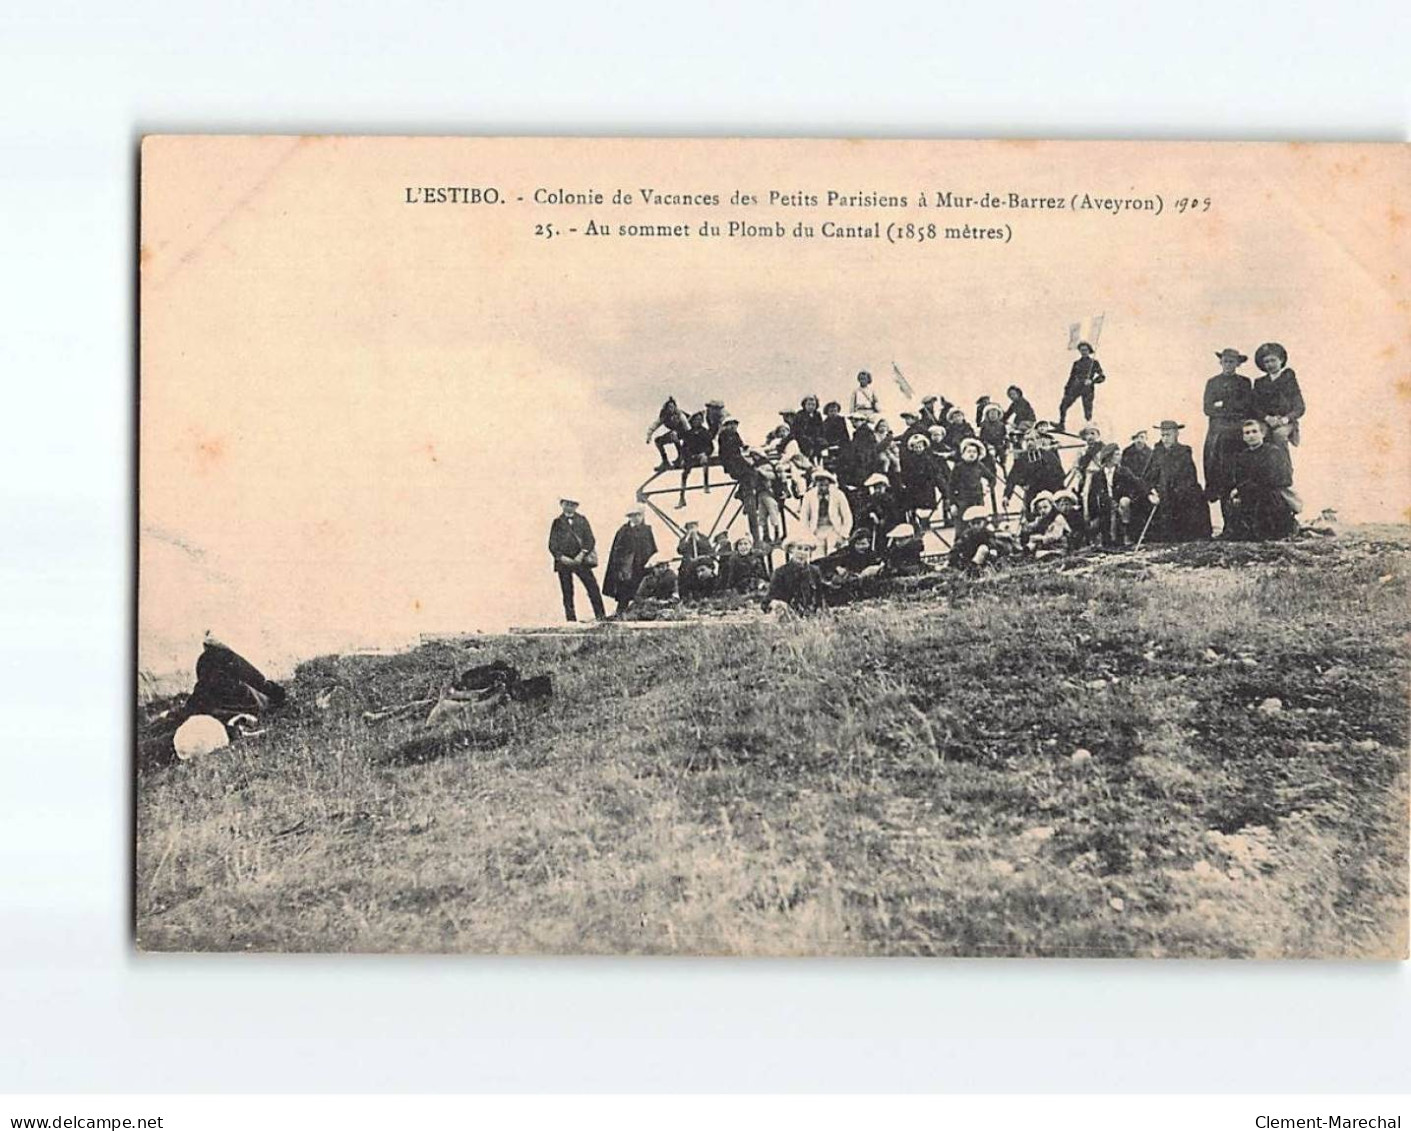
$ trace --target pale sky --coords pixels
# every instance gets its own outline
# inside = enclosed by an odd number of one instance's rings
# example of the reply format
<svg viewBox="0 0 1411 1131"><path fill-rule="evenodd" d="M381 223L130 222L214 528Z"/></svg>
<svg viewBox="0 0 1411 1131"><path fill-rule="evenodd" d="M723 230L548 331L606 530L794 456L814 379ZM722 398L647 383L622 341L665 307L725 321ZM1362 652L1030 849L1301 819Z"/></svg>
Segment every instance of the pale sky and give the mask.
<svg viewBox="0 0 1411 1131"><path fill-rule="evenodd" d="M895 360L916 388L965 405L1019 383L1043 416L1053 416L1070 361L1067 325L1105 313L1098 354L1110 378L1099 390L1097 420L1112 440L1175 415L1198 456L1205 432L1199 397L1220 348L1282 341L1310 404L1294 468L1307 513L1335 505L1346 520L1406 520L1411 318L1407 284L1408 151L1405 146L922 143L189 138L148 140L143 156L140 665L159 671L190 667L207 628L275 671L323 650L410 642L419 634L554 623L563 615L544 540L561 494L578 497L605 549L657 455L642 437L667 392L690 408L720 396L754 442L807 392L846 402L857 369L871 369L893 413L902 405L888 374ZM884 210L535 207L527 201L539 187L590 190L863 192L1016 191L1032 194L1163 195L1166 215ZM534 238L535 223L699 222L714 221L1005 223L1015 227L1011 244L716 239ZM405 205L405 186L495 184L509 202L498 206ZM1177 217L1170 204L1182 194L1212 198L1210 211Z"/></svg>

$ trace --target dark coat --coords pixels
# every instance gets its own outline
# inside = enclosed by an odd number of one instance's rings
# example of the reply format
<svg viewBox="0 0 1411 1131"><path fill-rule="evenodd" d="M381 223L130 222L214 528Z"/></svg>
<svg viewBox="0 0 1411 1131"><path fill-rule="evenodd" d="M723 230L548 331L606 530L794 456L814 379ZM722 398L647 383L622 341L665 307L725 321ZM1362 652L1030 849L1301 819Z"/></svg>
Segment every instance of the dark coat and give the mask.
<svg viewBox="0 0 1411 1131"><path fill-rule="evenodd" d="M792 432L801 452L810 459L816 459L824 444L824 419L818 410L800 410L795 416L792 423Z"/></svg>
<svg viewBox="0 0 1411 1131"><path fill-rule="evenodd" d="M1211 501L1224 497L1231 484L1231 467L1233 459L1244 446L1240 434L1243 421L1255 415L1253 384L1247 376L1238 373L1229 376L1219 373L1207 380L1203 397L1203 410L1208 419L1208 428L1203 450L1203 460L1207 497Z"/></svg>
<svg viewBox="0 0 1411 1131"><path fill-rule="evenodd" d="M1081 394L1085 388L1104 382L1106 376L1098 359L1093 355L1085 356L1080 355L1073 363L1065 387L1065 394Z"/></svg>
<svg viewBox="0 0 1411 1131"><path fill-rule="evenodd" d="M854 515L854 531L859 527L871 528L873 534L873 547L878 550L885 545L887 532L903 521L904 516L900 499L890 491L884 491L875 495L869 493L861 502Z"/></svg>
<svg viewBox="0 0 1411 1131"><path fill-rule="evenodd" d="M985 504L986 499L986 485L994 483L994 475L987 461L979 460L970 463L958 459L950 473L947 490L949 500L958 518L968 507Z"/></svg>
<svg viewBox="0 0 1411 1131"><path fill-rule="evenodd" d="M588 555L594 552L596 547L595 538L588 520L579 512L570 517L560 514L551 524L547 548L553 557L555 570L575 569L578 565L565 565L559 562L559 557L576 557L580 554Z"/></svg>
<svg viewBox="0 0 1411 1131"><path fill-rule="evenodd" d="M1120 466L1140 480L1144 479L1150 464L1153 450L1150 446L1140 447L1133 442L1123 449L1120 459Z"/></svg>
<svg viewBox="0 0 1411 1131"><path fill-rule="evenodd" d="M698 530L683 537L678 544L677 551L684 563L692 561L698 558L712 556L712 551L710 539Z"/></svg>
<svg viewBox="0 0 1411 1131"><path fill-rule="evenodd" d="M1062 489L1066 480L1066 474L1057 451L1050 449L1021 451L1016 455L1006 480L1005 501L1009 499L1016 490L1023 490L1026 507L1034 495L1042 491L1057 491Z"/></svg>
<svg viewBox="0 0 1411 1131"><path fill-rule="evenodd" d="M1292 486L1292 470L1287 448L1280 444L1267 441L1254 450L1247 447L1236 456L1232 472L1232 501L1228 532L1231 537L1244 540L1261 540L1285 537L1296 529L1297 523L1284 492Z"/></svg>
<svg viewBox="0 0 1411 1131"><path fill-rule="evenodd" d="M903 446L901 453L901 466L899 500L906 510L931 510L936 506L938 493L944 498L947 490L947 475L945 464L931 451L916 453Z"/></svg>
<svg viewBox="0 0 1411 1131"><path fill-rule="evenodd" d="M763 609L767 612L775 601L785 602L797 612L813 612L822 606L822 582L818 569L811 564L786 561L774 572L767 592L762 601Z"/></svg>
<svg viewBox="0 0 1411 1131"><path fill-rule="evenodd" d="M873 430L865 423L856 428L848 445L838 455L838 475L841 485L859 488L866 478L876 470L878 445Z"/></svg>
<svg viewBox="0 0 1411 1131"><path fill-rule="evenodd" d="M1168 447L1163 441L1153 447L1151 460L1145 478L1146 485L1160 496L1149 535L1155 541L1184 541L1209 538L1211 531L1209 507L1198 479L1191 448L1178 442Z"/></svg>
<svg viewBox="0 0 1411 1131"><path fill-rule="evenodd" d="M721 559L721 567L720 588L731 589L737 592L744 592L761 582L768 582L769 578L768 564L762 551L754 550L747 554L732 553Z"/></svg>
<svg viewBox="0 0 1411 1131"><path fill-rule="evenodd" d="M839 413L824 417L822 427L822 442L825 447L840 447L848 444L850 440L849 426L846 418Z"/></svg>
<svg viewBox="0 0 1411 1131"><path fill-rule="evenodd" d="M746 445L735 428L721 431L717 442L721 466L733 478L739 481L749 477L749 463L744 453Z"/></svg>
<svg viewBox="0 0 1411 1131"><path fill-rule="evenodd" d="M702 424L686 428L679 436L683 460L689 462L693 460L699 462L709 458L713 450L714 442L711 432Z"/></svg>
<svg viewBox="0 0 1411 1131"><path fill-rule="evenodd" d="M628 522L617 530L611 547L604 577L602 592L609 597L626 601L634 596L646 572L647 562L658 552L652 529L644 523L635 526Z"/></svg>
<svg viewBox="0 0 1411 1131"><path fill-rule="evenodd" d="M196 683L182 710L183 718L198 714L212 715L227 723L233 715L246 713L258 716L268 709L284 706L288 695L281 685L268 679L253 665L238 653L222 644L207 640L196 663Z"/></svg>
<svg viewBox="0 0 1411 1131"><path fill-rule="evenodd" d="M1148 492L1146 485L1136 476L1119 466L1115 470L1110 488L1104 469L1096 466L1085 484L1079 478L1078 489L1086 497L1079 500L1090 534L1104 544L1113 544L1119 540L1120 532L1117 517L1118 503L1122 498L1134 499L1145 498Z"/></svg>
<svg viewBox="0 0 1411 1131"><path fill-rule="evenodd" d="M1018 399L1010 402L1003 415L1002 420L1005 424L1018 426L1036 421L1037 415L1031 404L1022 394Z"/></svg>
<svg viewBox="0 0 1411 1131"><path fill-rule="evenodd" d="M1254 416L1262 420L1269 416L1287 417L1289 421L1288 442L1297 447L1300 440L1299 420L1307 409L1294 370L1286 368L1273 378L1265 374L1255 380L1253 386Z"/></svg>
<svg viewBox="0 0 1411 1131"><path fill-rule="evenodd" d="M1002 419L990 419L980 424L978 437L995 458L1002 463L1007 453L1009 440L1008 435L1008 430Z"/></svg>
<svg viewBox="0 0 1411 1131"><path fill-rule="evenodd" d="M966 420L952 422L947 425L943 444L946 449L958 452L959 445L962 439L975 437L976 433L972 425Z"/></svg>

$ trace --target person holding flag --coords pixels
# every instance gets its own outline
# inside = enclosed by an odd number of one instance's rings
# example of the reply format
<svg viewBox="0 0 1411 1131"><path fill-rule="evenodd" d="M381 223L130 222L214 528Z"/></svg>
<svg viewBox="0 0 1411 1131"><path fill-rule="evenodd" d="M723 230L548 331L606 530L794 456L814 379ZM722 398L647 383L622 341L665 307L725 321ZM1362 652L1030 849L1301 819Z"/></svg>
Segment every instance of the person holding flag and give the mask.
<svg viewBox="0 0 1411 1131"><path fill-rule="evenodd" d="M1058 431L1066 433L1066 414L1073 405L1081 400L1085 423L1092 420L1096 386L1106 380L1106 376L1091 344L1086 341L1079 341L1076 347L1080 355L1074 362L1064 389L1059 409Z"/></svg>

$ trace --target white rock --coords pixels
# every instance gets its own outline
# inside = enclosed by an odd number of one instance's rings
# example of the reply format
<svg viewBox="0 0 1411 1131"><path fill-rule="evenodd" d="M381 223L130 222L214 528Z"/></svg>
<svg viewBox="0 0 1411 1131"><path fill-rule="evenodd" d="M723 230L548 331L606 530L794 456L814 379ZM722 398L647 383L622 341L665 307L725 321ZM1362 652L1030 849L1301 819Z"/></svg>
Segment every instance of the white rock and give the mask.
<svg viewBox="0 0 1411 1131"><path fill-rule="evenodd" d="M183 761L206 755L229 745L229 736L224 724L210 715L193 715L180 725L173 737L173 744L177 757Z"/></svg>
<svg viewBox="0 0 1411 1131"><path fill-rule="evenodd" d="M1025 830L1021 835L1025 839L1040 842L1046 841L1052 837L1055 833L1055 829L1050 826L1036 826Z"/></svg>
<svg viewBox="0 0 1411 1131"><path fill-rule="evenodd" d="M1090 751L1084 748L1079 748L1074 751L1070 757L1070 761L1075 764L1082 764L1091 761L1093 756Z"/></svg>
<svg viewBox="0 0 1411 1131"><path fill-rule="evenodd" d="M1016 868L1010 861L1003 859L995 859L989 862L991 870L997 874L1003 876L1008 876L1012 875L1016 872Z"/></svg>
<svg viewBox="0 0 1411 1131"><path fill-rule="evenodd" d="M1109 904L1112 909L1119 912L1123 911L1125 907L1125 901L1120 897L1114 897L1110 899Z"/></svg>
<svg viewBox="0 0 1411 1131"><path fill-rule="evenodd" d="M1276 697L1270 697L1262 701L1258 706L1258 710L1266 715L1278 713L1283 709L1282 701Z"/></svg>

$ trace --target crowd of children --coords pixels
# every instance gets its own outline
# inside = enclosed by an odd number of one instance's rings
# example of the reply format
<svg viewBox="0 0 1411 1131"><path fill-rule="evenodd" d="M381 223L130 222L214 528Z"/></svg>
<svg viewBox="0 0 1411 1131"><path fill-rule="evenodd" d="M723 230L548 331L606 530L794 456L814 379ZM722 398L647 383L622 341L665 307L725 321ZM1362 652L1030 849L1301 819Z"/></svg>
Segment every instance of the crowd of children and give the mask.
<svg viewBox="0 0 1411 1131"><path fill-rule="evenodd" d="M750 533L732 540L726 532L709 537L690 521L676 548L678 568L648 561L657 550L637 508L614 540L605 589L623 607L636 597L677 595L686 602L721 592L760 592L766 608L777 600L805 610L870 577L921 572L925 534L934 527L951 528L950 565L973 572L1014 556L1050 559L1090 545L1108 548L1211 537L1210 504L1220 503L1226 538L1281 538L1297 527L1289 445L1297 445L1304 401L1282 345L1266 342L1254 355L1264 375L1253 381L1237 371L1247 357L1232 349L1218 351L1222 371L1206 383L1205 411L1210 420L1204 455L1206 486L1201 485L1191 448L1179 440L1184 424L1168 419L1155 426L1160 438L1152 445L1145 429L1134 434L1125 448L1106 441L1091 420L1096 386L1107 378L1089 343L1082 342L1063 392L1057 424L1040 420L1020 386L1008 386L1005 405L981 396L972 415L937 394L900 413L896 431L880 411L871 373L859 372L845 415L841 403L807 395L756 445L743 438L739 422L718 399L689 414L668 397L646 434L661 455L657 471L680 470L679 508L684 508L691 473L698 469L706 492L717 467L734 486ZM579 575L602 616L591 568L555 552L568 617L573 620L571 576ZM1068 410L1080 402L1087 422L1075 437L1064 430ZM771 552L784 548L787 561L771 569ZM1066 468L1061 452L1078 453Z"/></svg>

